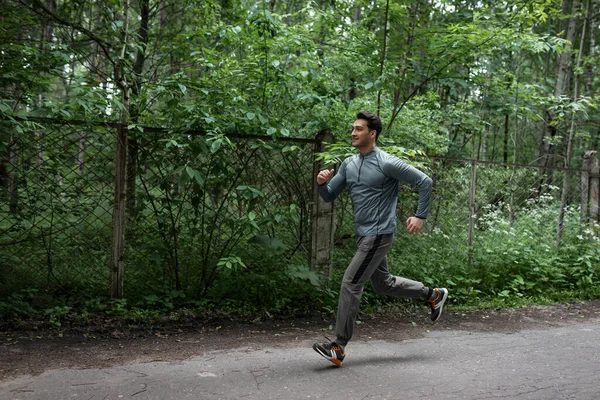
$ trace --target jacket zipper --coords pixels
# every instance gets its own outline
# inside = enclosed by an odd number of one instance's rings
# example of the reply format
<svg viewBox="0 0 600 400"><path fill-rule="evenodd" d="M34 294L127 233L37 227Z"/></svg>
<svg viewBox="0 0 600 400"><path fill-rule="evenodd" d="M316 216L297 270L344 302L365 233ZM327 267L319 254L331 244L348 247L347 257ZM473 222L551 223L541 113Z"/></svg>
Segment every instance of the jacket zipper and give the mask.
<svg viewBox="0 0 600 400"><path fill-rule="evenodd" d="M361 163L359 167L358 180L359 183L360 181L361 171L364 160L364 156L361 155Z"/></svg>

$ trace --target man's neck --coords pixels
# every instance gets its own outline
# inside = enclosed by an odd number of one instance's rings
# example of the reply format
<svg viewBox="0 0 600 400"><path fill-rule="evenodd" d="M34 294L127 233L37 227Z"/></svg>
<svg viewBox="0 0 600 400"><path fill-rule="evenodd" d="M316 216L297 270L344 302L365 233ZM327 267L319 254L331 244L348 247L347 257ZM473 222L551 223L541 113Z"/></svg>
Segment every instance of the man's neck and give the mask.
<svg viewBox="0 0 600 400"><path fill-rule="evenodd" d="M376 146L376 143L373 143L363 148L359 148L359 150L360 154L365 155L372 151Z"/></svg>

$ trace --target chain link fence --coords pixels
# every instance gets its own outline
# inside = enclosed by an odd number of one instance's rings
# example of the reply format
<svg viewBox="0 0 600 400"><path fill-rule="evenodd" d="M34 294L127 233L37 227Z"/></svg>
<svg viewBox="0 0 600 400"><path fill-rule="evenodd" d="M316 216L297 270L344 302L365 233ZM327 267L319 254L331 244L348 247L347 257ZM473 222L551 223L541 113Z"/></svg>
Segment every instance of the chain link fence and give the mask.
<svg viewBox="0 0 600 400"><path fill-rule="evenodd" d="M314 272L310 271L312 214L314 205L314 140L279 140L202 135L162 130L129 131L124 249L123 253L125 297L150 303L163 301L160 293L203 300L215 293L225 299L231 294L259 304L266 295L276 298L281 284L268 278L275 275L314 280ZM3 121L0 126L0 300L19 292L35 290L41 302L55 298L90 299L108 294L113 236L113 209L115 202L115 159L117 127L104 125ZM450 263L465 263L465 281L472 279L471 291L484 279L495 279L499 273L509 273L511 255L542 251L555 243L564 173L568 174L568 194L562 236L566 243L583 234L579 206L582 194L581 171L560 169L549 172L529 167L436 158L429 160L427 173L434 179L434 196L425 232L418 239L399 228L397 238L401 243L402 258L391 253L391 272L402 274L409 265L414 277L435 285L432 275L441 276ZM353 211L347 192L335 202L335 268L343 269L354 251ZM397 211L400 226L414 211L419 196L413 188L403 187ZM419 274L416 254L428 255L428 273ZM492 263L488 254L503 254L502 262ZM515 243L515 237L531 239Z"/></svg>
<svg viewBox="0 0 600 400"><path fill-rule="evenodd" d="M421 281L430 286L445 286L451 289L454 297L463 299L478 295L486 288L486 295L508 294L503 288L513 287L515 292L523 292L529 281L537 282L549 279L559 288L577 280L571 274L581 273L588 279L598 275L599 265L561 265L569 256L562 257L564 252L573 251L575 261L587 262L577 255L577 247L598 233L585 220L590 220L579 211L582 198L593 199L593 193L588 193L590 186L582 183L582 171L574 169L544 169L539 167L437 157L425 161L425 171L434 181L432 204L427 221L421 234L413 235L402 227L407 218L413 215L418 201L418 192L415 188L401 184L401 192L397 206L398 228L393 249L388 255L389 270L394 274ZM346 192L336 204L336 244L333 269L341 275L353 256L354 246L352 239L352 205ZM557 237L564 174L567 174L567 197L559 245Z"/></svg>
<svg viewBox="0 0 600 400"><path fill-rule="evenodd" d="M436 183L433 204L428 231L458 238L459 242L477 249L484 239L497 245L507 242L515 233L536 235L539 241L551 246L556 240L564 175L567 174L567 201L565 211L565 223L562 229L562 235L565 239L581 233L581 216L579 209L582 191L588 189L581 186L581 171L573 169L551 169L547 170L534 166L521 166L463 160L435 159L432 168L432 175Z"/></svg>
<svg viewBox="0 0 600 400"><path fill-rule="evenodd" d="M35 289L49 297L67 297L85 293L93 295L106 292L111 242L111 218L114 193L114 130L94 125L43 125L36 123L4 123L0 126L3 146L0 203L0 296L4 297L16 292Z"/></svg>
<svg viewBox="0 0 600 400"><path fill-rule="evenodd" d="M239 271L250 271L254 280L272 273L298 277L307 276L310 245L310 216L313 186L313 140L280 140L202 136L163 131L138 132L130 131L128 147L124 263L125 298L159 302L161 294L178 295L201 299L213 290L226 295L227 290L241 290L230 283L219 288L225 275L237 280ZM110 277L113 213L115 198L115 147L118 126L107 126L3 122L2 127L2 157L0 207L0 255L2 272L0 276L0 299L25 291L34 291L42 303L54 297L91 298L107 295Z"/></svg>
<svg viewBox="0 0 600 400"><path fill-rule="evenodd" d="M219 276L228 275L233 279L236 271L246 270L258 275L269 273L284 274L308 267L312 181L312 148L310 142L294 144L248 139L230 139L223 137L201 137L178 134L168 136L158 133L138 139L135 193L128 193L128 214L126 224L126 278L129 294L134 290L146 295L162 290L179 290L199 298L207 295L211 288L219 285Z"/></svg>

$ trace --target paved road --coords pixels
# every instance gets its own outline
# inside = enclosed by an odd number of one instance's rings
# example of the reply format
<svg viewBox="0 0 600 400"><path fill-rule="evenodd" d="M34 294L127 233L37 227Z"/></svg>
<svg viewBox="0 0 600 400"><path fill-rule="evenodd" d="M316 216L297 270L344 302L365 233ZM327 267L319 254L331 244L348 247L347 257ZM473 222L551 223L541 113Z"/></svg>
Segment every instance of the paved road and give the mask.
<svg viewBox="0 0 600 400"><path fill-rule="evenodd" d="M307 347L275 348L249 348L233 342L231 350L211 352L184 362L136 364L106 369L68 369L48 371L37 377L20 377L0 384L0 399L140 399L344 399L517 399L521 400L578 399L600 399L600 323L588 323L550 329L524 331L510 334L451 331L431 332L424 338L399 342L354 342L348 348L348 355L342 368L335 367L312 350L309 343L301 343Z"/></svg>

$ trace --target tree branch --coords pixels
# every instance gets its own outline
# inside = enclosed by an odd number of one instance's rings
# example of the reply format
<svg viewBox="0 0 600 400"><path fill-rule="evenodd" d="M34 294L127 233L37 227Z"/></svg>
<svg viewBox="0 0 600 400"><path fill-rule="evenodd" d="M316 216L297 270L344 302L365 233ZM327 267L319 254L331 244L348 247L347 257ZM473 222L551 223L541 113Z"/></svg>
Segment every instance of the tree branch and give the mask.
<svg viewBox="0 0 600 400"><path fill-rule="evenodd" d="M389 22L389 0L386 0L385 22L383 43L382 50L382 54L380 64L380 77L383 75L384 65L386 53L387 45L388 28ZM378 91L377 106L377 115L380 115L381 103L381 94L382 90L381 89Z"/></svg>
<svg viewBox="0 0 600 400"><path fill-rule="evenodd" d="M434 73L426 77L418 86L413 89L406 99L402 102L398 108L393 114L387 129L390 130L396 118L405 105L410 100L418 93L420 89L428 83L436 76L446 69L449 66L473 50L473 48L471 48L456 56L451 59L441 67L437 69ZM500 34L498 32L474 46L474 49L477 49L488 43L494 39ZM512 22L516 15L519 15L521 11L525 6L524 4L518 11L517 10L505 25L508 26L508 24Z"/></svg>
<svg viewBox="0 0 600 400"><path fill-rule="evenodd" d="M43 3L39 0L32 0L31 4L24 0L18 0L18 2L39 16L45 16L49 17L58 24L69 27L78 31L85 35L95 42L101 47L107 58L114 66L115 62L110 55L109 48L111 47L99 37L89 30L83 27L60 17L45 7Z"/></svg>

